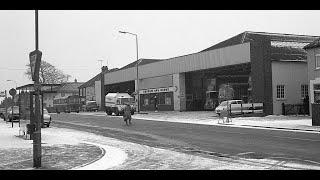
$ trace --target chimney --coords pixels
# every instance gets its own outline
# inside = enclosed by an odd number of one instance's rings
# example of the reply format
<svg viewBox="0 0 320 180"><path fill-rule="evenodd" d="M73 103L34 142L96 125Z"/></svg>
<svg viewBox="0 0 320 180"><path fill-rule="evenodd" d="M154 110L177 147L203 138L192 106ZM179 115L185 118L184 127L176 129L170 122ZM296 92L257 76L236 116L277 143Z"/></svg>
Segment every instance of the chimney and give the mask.
<svg viewBox="0 0 320 180"><path fill-rule="evenodd" d="M108 70L108 66L102 66L101 70L102 68L102 72L107 72Z"/></svg>
<svg viewBox="0 0 320 180"><path fill-rule="evenodd" d="M75 78L74 82L77 83L77 79Z"/></svg>

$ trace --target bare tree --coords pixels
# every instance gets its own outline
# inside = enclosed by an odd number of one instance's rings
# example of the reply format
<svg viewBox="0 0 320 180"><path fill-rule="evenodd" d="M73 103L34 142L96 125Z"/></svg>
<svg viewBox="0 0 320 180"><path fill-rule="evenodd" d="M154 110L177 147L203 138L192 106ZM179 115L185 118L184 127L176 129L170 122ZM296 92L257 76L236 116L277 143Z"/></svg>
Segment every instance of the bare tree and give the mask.
<svg viewBox="0 0 320 180"><path fill-rule="evenodd" d="M66 74L62 71L58 69L54 66L47 62L42 60L41 63L39 73L39 80L41 84L49 84L62 83L67 82L71 75ZM27 64L27 71L24 73L27 75L29 79L32 79L31 72L30 64Z"/></svg>

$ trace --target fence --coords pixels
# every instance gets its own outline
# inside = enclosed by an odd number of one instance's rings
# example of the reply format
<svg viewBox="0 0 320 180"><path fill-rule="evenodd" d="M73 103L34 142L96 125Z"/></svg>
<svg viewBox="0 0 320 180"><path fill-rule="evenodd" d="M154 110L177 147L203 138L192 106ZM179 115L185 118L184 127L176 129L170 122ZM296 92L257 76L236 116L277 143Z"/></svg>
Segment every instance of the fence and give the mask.
<svg viewBox="0 0 320 180"><path fill-rule="evenodd" d="M309 113L309 106L305 107L305 105L303 104L286 104L282 103L282 115L308 115Z"/></svg>
<svg viewBox="0 0 320 180"><path fill-rule="evenodd" d="M264 116L264 110L263 112L264 107L263 103L249 103L245 104L230 104L229 107L229 112L230 116L234 117L239 116Z"/></svg>

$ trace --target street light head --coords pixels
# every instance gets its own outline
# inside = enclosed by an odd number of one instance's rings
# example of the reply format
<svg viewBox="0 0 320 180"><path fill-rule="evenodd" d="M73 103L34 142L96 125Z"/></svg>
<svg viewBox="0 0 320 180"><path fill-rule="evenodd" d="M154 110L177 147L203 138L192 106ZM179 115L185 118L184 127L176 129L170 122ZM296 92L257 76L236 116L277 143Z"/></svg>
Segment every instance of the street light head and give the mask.
<svg viewBox="0 0 320 180"><path fill-rule="evenodd" d="M124 33L124 34L128 32L120 31L118 32L120 33Z"/></svg>

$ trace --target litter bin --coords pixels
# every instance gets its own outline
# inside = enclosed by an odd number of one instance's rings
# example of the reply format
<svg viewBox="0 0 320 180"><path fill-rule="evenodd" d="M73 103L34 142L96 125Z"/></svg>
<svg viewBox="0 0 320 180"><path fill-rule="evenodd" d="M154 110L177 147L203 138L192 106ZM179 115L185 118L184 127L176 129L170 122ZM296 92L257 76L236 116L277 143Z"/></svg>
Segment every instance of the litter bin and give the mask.
<svg viewBox="0 0 320 180"><path fill-rule="evenodd" d="M318 103L313 103L311 108L312 108L312 126L320 126L320 104Z"/></svg>
<svg viewBox="0 0 320 180"><path fill-rule="evenodd" d="M35 129L35 124L28 124L26 125L27 129L27 134L33 135L32 134L34 133Z"/></svg>

